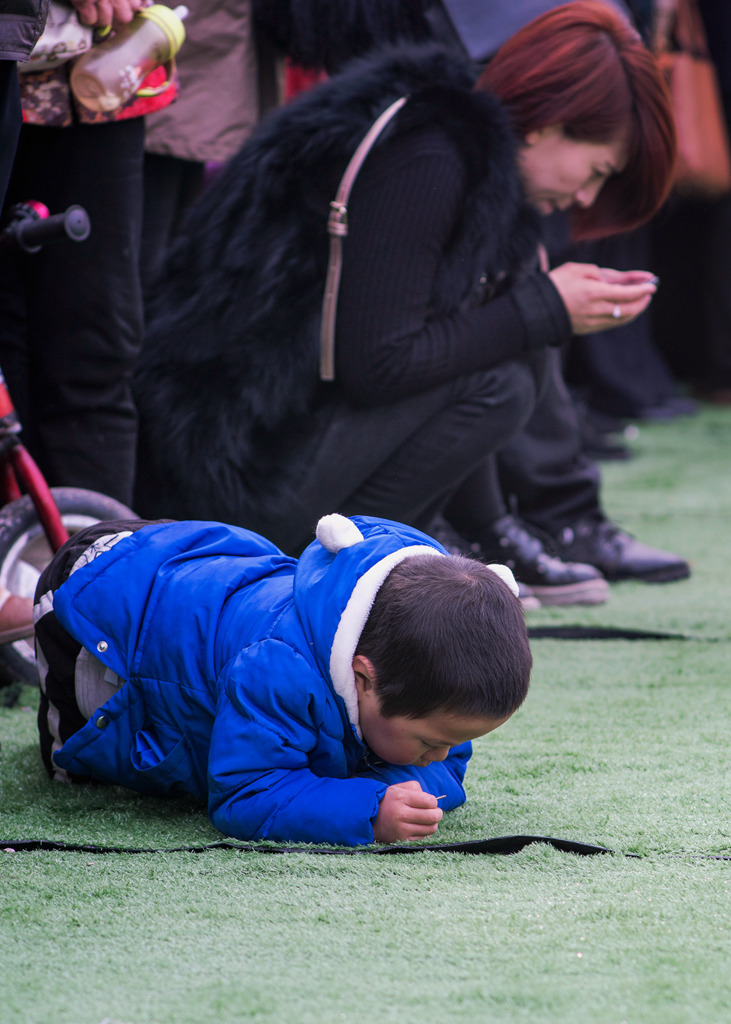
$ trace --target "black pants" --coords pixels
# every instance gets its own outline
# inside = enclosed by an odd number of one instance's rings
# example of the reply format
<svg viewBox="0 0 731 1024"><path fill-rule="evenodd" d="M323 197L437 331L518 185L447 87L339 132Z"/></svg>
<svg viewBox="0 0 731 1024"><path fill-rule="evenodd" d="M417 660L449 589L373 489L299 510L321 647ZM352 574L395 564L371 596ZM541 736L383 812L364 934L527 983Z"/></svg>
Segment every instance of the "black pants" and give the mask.
<svg viewBox="0 0 731 1024"><path fill-rule="evenodd" d="M551 350L546 385L528 423L501 448L497 459L501 488L508 503L521 517L553 535L582 516L600 513L600 472L595 462L583 454L580 427L576 409L564 383L558 350Z"/></svg>
<svg viewBox="0 0 731 1024"><path fill-rule="evenodd" d="M619 418L633 418L663 405L678 392L675 379L653 340L652 318L656 303L655 299L649 310L630 323L618 328L577 338L571 345L567 362L567 380L576 386L592 408ZM622 270L654 269L650 249L649 229L641 228L634 232L580 245L576 255L582 261ZM667 284L663 281L657 296L667 291Z"/></svg>
<svg viewBox="0 0 731 1024"><path fill-rule="evenodd" d="M155 281L162 267L166 250L176 233L183 215L202 190L205 179L205 163L175 157L146 153L144 160L144 198L140 262L142 286L145 298L154 293Z"/></svg>
<svg viewBox="0 0 731 1024"><path fill-rule="evenodd" d="M0 60L0 138L2 142L0 149L0 208L3 203L12 168L17 141L22 122L17 66L16 61Z"/></svg>
<svg viewBox="0 0 731 1024"><path fill-rule="evenodd" d="M142 307L138 264L142 211L143 118L111 123L56 128L25 125L21 131L16 160L8 192L8 203L33 198L42 201L55 213L76 202L88 209L92 225L90 237L84 242L59 241L32 255L8 250L0 253L0 363L19 412L27 444L50 484L90 488L130 504L135 464L137 417L130 386L131 372L142 342Z"/></svg>
<svg viewBox="0 0 731 1024"><path fill-rule="evenodd" d="M373 515L400 521L426 530L447 501L471 476L482 473L492 452L501 447L529 419L545 373L545 353L537 353L534 357L459 378L429 391L376 408L357 408L345 402L333 401L303 425L303 436L288 438L281 472L287 480L293 497L279 515L265 514L258 510L253 495L252 508L243 525L265 535L289 554L298 554L313 538L317 519L328 513Z"/></svg>
<svg viewBox="0 0 731 1024"><path fill-rule="evenodd" d="M731 208L731 196L724 196L713 202L673 200L653 228L654 264L662 284L653 303L655 333L658 343L677 375L711 390L731 388Z"/></svg>
<svg viewBox="0 0 731 1024"><path fill-rule="evenodd" d="M516 432L458 488L444 510L444 515L461 536L471 541L481 539L487 525L510 510L547 532L555 534L578 517L599 511L599 473L595 463L583 455L577 413L562 378L559 353L552 349L547 352L544 382L529 420Z"/></svg>

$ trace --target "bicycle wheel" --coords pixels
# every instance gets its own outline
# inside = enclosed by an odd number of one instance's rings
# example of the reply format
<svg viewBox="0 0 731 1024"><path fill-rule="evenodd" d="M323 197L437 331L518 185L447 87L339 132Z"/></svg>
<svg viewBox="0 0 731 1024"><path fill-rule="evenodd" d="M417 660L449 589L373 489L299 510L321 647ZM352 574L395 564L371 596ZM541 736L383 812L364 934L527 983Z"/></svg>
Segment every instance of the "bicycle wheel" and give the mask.
<svg viewBox="0 0 731 1024"><path fill-rule="evenodd" d="M33 598L40 574L53 556L40 524L31 497L26 495L0 509L0 584L15 594ZM136 514L120 502L99 493L79 488L52 488L52 493L61 514L63 523L70 535L98 522L107 520L137 518ZM0 646L0 686L20 681L34 683L38 681L32 637Z"/></svg>

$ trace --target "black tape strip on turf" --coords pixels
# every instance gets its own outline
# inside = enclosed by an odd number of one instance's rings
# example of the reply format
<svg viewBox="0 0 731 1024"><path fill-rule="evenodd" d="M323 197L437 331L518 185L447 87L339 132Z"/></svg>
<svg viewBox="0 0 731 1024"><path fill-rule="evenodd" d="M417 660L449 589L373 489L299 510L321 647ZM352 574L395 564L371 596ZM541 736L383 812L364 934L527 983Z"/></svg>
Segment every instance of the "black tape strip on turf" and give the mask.
<svg viewBox="0 0 731 1024"><path fill-rule="evenodd" d="M540 836L515 835L452 843L415 845L386 845L374 847L357 847L351 848L331 847L255 845L224 841L198 846L167 848L139 848L70 843L44 839L0 841L0 853L45 851L80 852L86 854L111 854L176 853L185 852L202 853L215 850L235 850L243 853L345 855L381 855L414 854L428 852L443 852L473 855L508 855L517 853L533 843L543 843L561 851L585 856L616 853L612 849L579 841ZM723 860L731 860L731 855L701 854L690 853L686 854L666 854L662 856L689 857ZM625 853L624 857L641 858L641 854Z"/></svg>
<svg viewBox="0 0 731 1024"><path fill-rule="evenodd" d="M545 843L565 852L587 855L613 853L610 849L581 842L536 836L506 836L488 839L442 844L406 845L387 845L368 847L350 847L278 846L247 844L225 841L198 846L156 849L105 846L71 843L43 839L0 842L0 850L4 852L29 852L45 850L98 854L115 853L167 853L190 852L200 853L220 849L272 854L301 853L335 855L373 854L378 855L409 854L432 851L471 854L514 854L533 843Z"/></svg>
<svg viewBox="0 0 731 1024"><path fill-rule="evenodd" d="M632 641L649 640L667 641L666 640L705 642L717 642L721 639L717 637L699 637L675 633L615 627L569 625L565 626L552 626L530 627L528 631L530 639L539 639L543 638L573 640L628 640Z"/></svg>

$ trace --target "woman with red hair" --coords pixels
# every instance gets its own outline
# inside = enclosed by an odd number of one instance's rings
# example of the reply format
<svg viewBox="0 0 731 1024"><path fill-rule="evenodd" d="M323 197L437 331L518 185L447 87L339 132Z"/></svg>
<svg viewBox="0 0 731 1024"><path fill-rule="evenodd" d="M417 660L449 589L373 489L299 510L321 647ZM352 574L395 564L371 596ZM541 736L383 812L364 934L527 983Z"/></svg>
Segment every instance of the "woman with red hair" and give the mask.
<svg viewBox="0 0 731 1024"><path fill-rule="evenodd" d="M569 263L549 271L539 263L540 215L570 208L577 237L597 237L644 222L660 207L670 187L675 149L672 118L662 77L637 34L623 18L598 0L578 0L542 16L521 30L499 52L478 81L455 53L433 45L395 47L362 59L269 117L196 205L171 251L156 297L137 385L142 431L138 508L144 515L225 519L257 529L294 554L306 544L319 517L326 512L373 514L428 529L436 513L445 509L452 526L489 559L513 562L518 578L545 603L594 603L606 598L607 584L595 568L552 559L539 545L514 544L501 526L506 518L492 457L528 420L550 374L550 352L572 336L628 322L646 309L656 288L651 275ZM327 215L342 175L359 141L379 114L401 96L409 97L366 158L350 194L336 324L334 382L317 380L322 301L328 267Z"/></svg>
<svg viewBox="0 0 731 1024"><path fill-rule="evenodd" d="M504 44L480 76L475 88L489 90L499 96L509 113L515 129L523 141L522 156L544 135L560 134L569 142L617 146L622 166L608 179L594 181L591 193L576 196L572 205L575 238L596 238L627 231L646 222L666 199L671 185L675 154L675 134L667 93L655 62L636 31L605 3L598 0L576 0L534 20ZM528 169L531 182L535 175Z"/></svg>
<svg viewBox="0 0 731 1024"><path fill-rule="evenodd" d="M675 155L675 133L667 95L655 61L634 29L600 0L580 0L557 8L530 23L504 44L479 78L475 88L493 91L503 102L522 141L517 158L529 200L546 216L556 210L570 210L574 239L594 239L632 230L649 220L666 199L671 186ZM645 296L640 309L619 302L620 316L613 305L610 313L623 324L648 306L650 296ZM575 161L579 178L585 169L582 156L593 172L576 186L574 179L557 180L557 175L567 174ZM552 275L558 288L569 273L565 269ZM575 322L574 334L588 333L583 322Z"/></svg>

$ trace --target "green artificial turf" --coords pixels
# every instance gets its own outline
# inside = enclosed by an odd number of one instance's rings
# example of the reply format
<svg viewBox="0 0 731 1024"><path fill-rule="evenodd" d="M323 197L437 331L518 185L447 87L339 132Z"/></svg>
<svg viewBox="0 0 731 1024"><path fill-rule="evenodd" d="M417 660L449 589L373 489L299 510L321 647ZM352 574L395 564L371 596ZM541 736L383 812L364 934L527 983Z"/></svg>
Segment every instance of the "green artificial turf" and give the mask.
<svg viewBox="0 0 731 1024"><path fill-rule="evenodd" d="M285 855L219 850L202 853L109 854L0 852L1 1024L206 1024L216 1022L472 1022L504 1024L724 1024L731 1019L730 861L696 854L731 856L729 648L731 480L727 467L731 438L731 413L706 410L697 418L640 428L633 462L603 467L605 504L615 519L644 540L684 553L694 565L691 580L663 586L618 584L603 608L542 610L529 616L531 625L597 625L680 633L691 639L656 641L536 640L533 682L528 701L506 726L477 742L467 777L468 804L446 817L435 839L447 842L510 834L550 835L608 846L617 854L582 858L537 845L509 858L428 852L406 857ZM115 788L52 785L41 771L35 742L35 691L25 687L14 707L0 709L0 840L35 838L146 848L204 845L220 839L194 802L144 799Z"/></svg>

